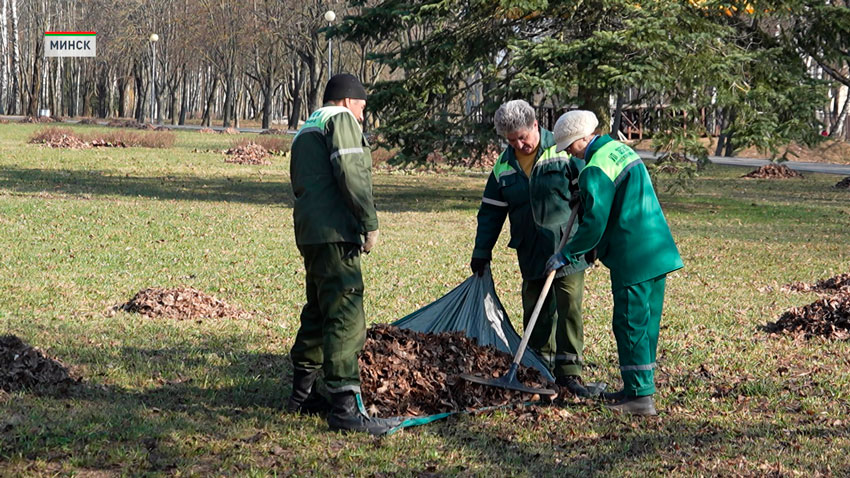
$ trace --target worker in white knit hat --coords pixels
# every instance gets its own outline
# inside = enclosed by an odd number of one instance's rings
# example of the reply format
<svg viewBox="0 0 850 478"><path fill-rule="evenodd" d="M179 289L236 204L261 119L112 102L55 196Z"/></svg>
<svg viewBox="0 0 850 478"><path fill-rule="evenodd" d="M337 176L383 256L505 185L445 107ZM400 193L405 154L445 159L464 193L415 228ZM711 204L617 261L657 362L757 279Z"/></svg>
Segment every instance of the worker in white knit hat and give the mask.
<svg viewBox="0 0 850 478"><path fill-rule="evenodd" d="M578 230L561 251L555 252L547 263L547 271L556 270L574 263L595 248L599 260L610 269L612 293L614 298L613 331L616 338L623 386L622 390L604 395L611 403L607 406L613 410L642 415L656 415L656 408L652 396L655 392L654 375L657 345L667 274L684 266L655 193L645 165L632 148L605 135L597 135L598 118L590 111L577 110L565 113L557 120L553 131L557 149L585 160L586 165L579 174L579 195L584 210Z"/></svg>

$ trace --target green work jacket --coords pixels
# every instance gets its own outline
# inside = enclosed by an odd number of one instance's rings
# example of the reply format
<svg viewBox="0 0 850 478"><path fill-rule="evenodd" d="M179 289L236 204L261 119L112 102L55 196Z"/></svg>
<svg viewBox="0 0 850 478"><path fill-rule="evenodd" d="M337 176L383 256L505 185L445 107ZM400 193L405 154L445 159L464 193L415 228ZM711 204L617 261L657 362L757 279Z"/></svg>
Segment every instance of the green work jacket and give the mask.
<svg viewBox="0 0 850 478"><path fill-rule="evenodd" d="M529 179L517 161L513 147L508 146L499 157L487 181L477 217L478 221L474 248L472 257L490 259L506 218L510 219L510 240L507 246L516 250L521 273L524 280L533 280L545 277L545 265L548 259L557 249L566 219L562 223L552 224L548 227L539 226L535 223ZM541 163L541 159L545 154L547 159L555 143L552 133L540 127L540 142L532 176L539 163L548 168L550 163ZM557 278L588 268L586 262L579 261L558 271Z"/></svg>
<svg viewBox="0 0 850 478"><path fill-rule="evenodd" d="M291 183L295 198L293 215L296 241L297 245L343 242L362 244L364 233L378 229L378 221L373 196L371 173L372 160L369 146L354 115L345 107L326 105L312 114L298 132L291 147Z"/></svg>
<svg viewBox="0 0 850 478"><path fill-rule="evenodd" d="M639 283L673 271L683 267L683 263L653 188L647 169L638 155L629 147L606 135L594 137L585 154L586 165L581 171L579 177L580 194L584 211L578 230L562 251L569 260L574 261L596 247L599 260L611 270L612 289L617 289Z"/></svg>

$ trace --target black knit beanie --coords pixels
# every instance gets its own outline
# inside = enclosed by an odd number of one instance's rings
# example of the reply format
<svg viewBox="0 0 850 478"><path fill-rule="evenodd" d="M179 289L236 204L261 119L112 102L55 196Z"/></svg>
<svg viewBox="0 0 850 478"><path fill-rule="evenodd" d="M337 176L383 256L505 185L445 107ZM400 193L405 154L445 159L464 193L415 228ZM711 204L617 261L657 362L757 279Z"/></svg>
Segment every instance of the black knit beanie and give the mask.
<svg viewBox="0 0 850 478"><path fill-rule="evenodd" d="M323 98L323 102L340 100L346 98L367 100L367 96L366 91L362 84L357 77L347 73L343 73L332 76L326 86Z"/></svg>

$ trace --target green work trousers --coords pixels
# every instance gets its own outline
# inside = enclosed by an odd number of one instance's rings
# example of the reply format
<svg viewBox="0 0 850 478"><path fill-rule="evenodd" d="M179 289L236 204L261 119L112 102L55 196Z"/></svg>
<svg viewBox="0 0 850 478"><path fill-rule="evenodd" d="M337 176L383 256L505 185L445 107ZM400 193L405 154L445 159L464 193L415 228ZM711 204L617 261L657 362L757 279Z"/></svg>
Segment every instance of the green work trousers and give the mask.
<svg viewBox="0 0 850 478"><path fill-rule="evenodd" d="M612 325L617 344L621 374L627 396L642 396L655 394L654 371L656 364L656 354L665 290L666 274L653 279L629 286L612 290L614 303L613 320Z"/></svg>
<svg viewBox="0 0 850 478"><path fill-rule="evenodd" d="M348 243L327 243L299 246L306 269L306 288L307 302L301 312L300 327L290 353L294 368L310 371L322 368L327 389L333 393L347 391L360 392L360 381L358 357L365 343L366 332L365 315L363 307L363 282L360 264L359 245Z"/></svg>
<svg viewBox="0 0 850 478"><path fill-rule="evenodd" d="M582 304L585 276L584 270L555 279L546 297L533 331L529 340L529 346L537 352L556 378L568 376L581 376L583 361L583 337ZM522 285L523 325L527 326L545 282L545 278L534 280L524 280Z"/></svg>

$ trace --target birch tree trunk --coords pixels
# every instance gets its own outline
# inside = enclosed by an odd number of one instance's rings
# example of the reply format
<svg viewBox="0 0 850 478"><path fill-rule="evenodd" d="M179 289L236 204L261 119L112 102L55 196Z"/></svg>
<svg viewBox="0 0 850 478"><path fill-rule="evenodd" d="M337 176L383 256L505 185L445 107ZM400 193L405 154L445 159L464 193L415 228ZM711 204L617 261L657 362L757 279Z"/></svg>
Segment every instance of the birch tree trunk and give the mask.
<svg viewBox="0 0 850 478"><path fill-rule="evenodd" d="M17 0L11 0L11 48L12 52L11 65L11 88L8 98L8 108L7 110L9 114L17 114L19 101L18 101L20 85L20 73L21 75L20 62L19 31L18 23Z"/></svg>
<svg viewBox="0 0 850 478"><path fill-rule="evenodd" d="M0 66L0 114L6 114L5 101L8 97L9 89L10 71L8 61L8 31L7 22L8 0L2 0L2 10L0 10L0 59L2 59L2 66Z"/></svg>

